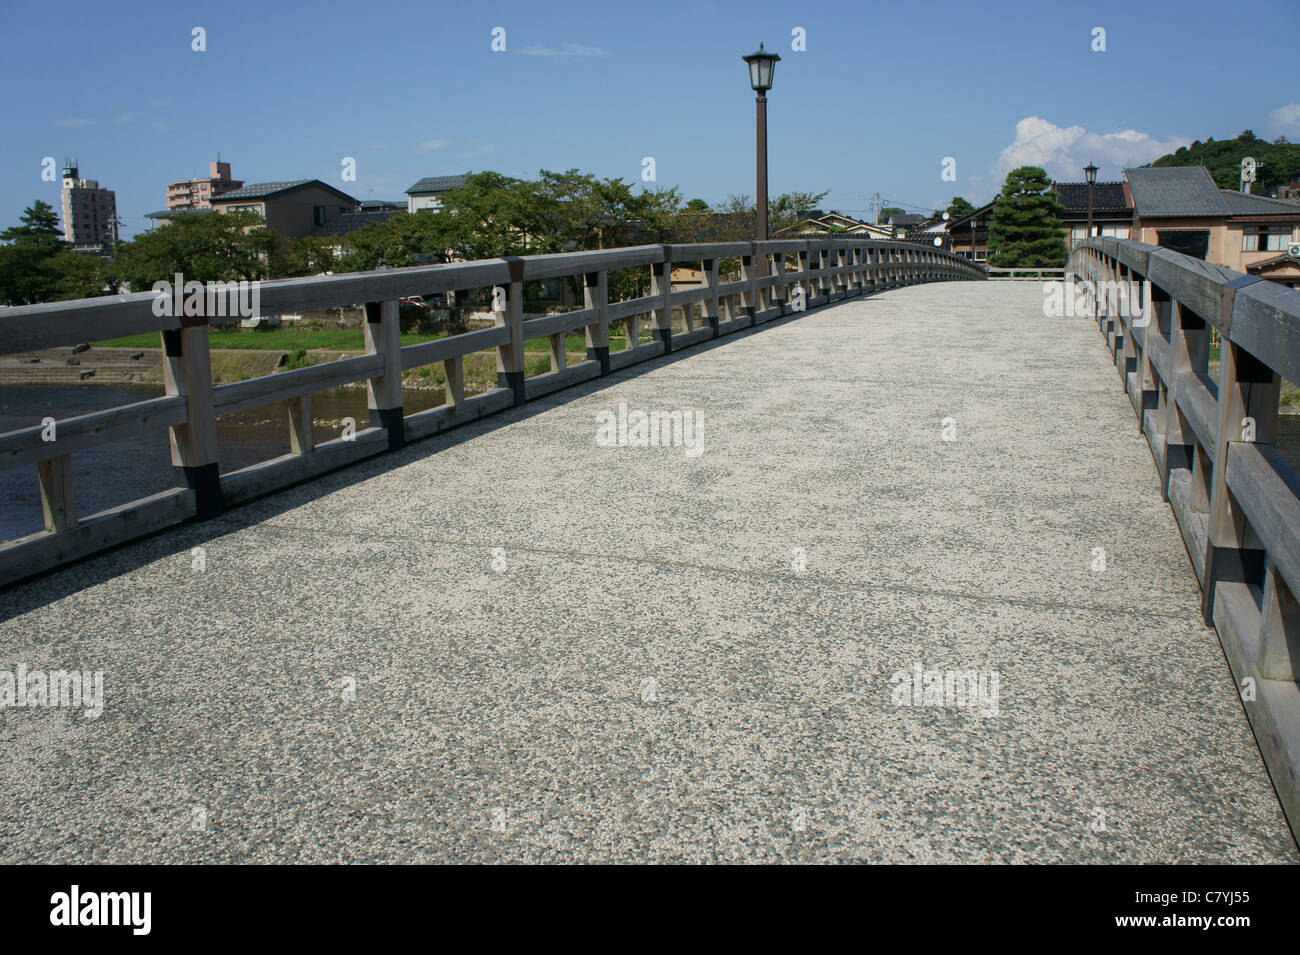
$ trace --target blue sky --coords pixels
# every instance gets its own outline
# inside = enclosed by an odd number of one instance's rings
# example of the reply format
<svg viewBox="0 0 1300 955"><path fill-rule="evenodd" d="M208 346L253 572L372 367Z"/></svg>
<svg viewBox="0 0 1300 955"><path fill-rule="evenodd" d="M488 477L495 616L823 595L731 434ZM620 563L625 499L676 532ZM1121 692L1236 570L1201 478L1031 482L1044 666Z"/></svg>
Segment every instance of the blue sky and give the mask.
<svg viewBox="0 0 1300 955"><path fill-rule="evenodd" d="M771 2L389 2L228 2L17 3L0 0L3 141L0 145L0 225L8 225L37 197L58 206L58 183L41 182L42 158L78 156L82 175L115 190L127 236L146 227L145 213L163 207L166 182L204 174L218 151L247 182L318 177L359 198L399 198L418 177L486 169L522 176L572 168L640 182L643 156L655 158L657 184L717 203L733 193L753 193L754 107L741 57L762 42L782 55L769 104L771 192L831 190L824 207L866 211L873 192L906 207L934 208L958 193L978 202L992 196L1009 166L1033 161L1060 179L1079 178L1078 167L1095 160L1107 179L1193 139L1233 137L1244 128L1300 141L1300 83L1294 82L1299 29L1293 0L1258 0L1244 17L1228 5L1184 0L1109 2L827 2L805 5ZM340 180L344 156L356 158L357 181ZM943 158L956 159L956 183L940 179ZM1092 51L1092 28L1106 29L1106 52ZM506 53L491 50L494 27L505 28ZM191 50L194 27L206 30L206 52ZM806 51L790 49L795 27L806 33Z"/></svg>

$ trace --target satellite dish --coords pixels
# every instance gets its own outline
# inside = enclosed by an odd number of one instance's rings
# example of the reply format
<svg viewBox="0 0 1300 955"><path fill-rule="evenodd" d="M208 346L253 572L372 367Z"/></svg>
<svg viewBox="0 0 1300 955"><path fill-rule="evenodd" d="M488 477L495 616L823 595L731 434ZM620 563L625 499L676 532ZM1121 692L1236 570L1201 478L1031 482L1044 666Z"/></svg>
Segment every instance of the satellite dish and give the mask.
<svg viewBox="0 0 1300 955"><path fill-rule="evenodd" d="M937 247L942 245L942 241L941 237L936 236L933 240L933 244Z"/></svg>
<svg viewBox="0 0 1300 955"><path fill-rule="evenodd" d="M942 215L942 220L946 221L950 218L949 213L945 211Z"/></svg>

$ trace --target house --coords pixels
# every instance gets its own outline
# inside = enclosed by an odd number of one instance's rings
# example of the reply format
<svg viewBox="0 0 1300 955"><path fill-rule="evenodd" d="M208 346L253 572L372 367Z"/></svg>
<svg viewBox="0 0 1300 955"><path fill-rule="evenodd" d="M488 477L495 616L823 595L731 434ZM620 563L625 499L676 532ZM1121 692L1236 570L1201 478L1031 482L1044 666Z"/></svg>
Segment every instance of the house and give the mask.
<svg viewBox="0 0 1300 955"><path fill-rule="evenodd" d="M355 211L359 204L355 198L319 180L282 181L250 184L212 197L210 201L214 210L221 213L242 210L254 211L262 216L268 226L284 241L309 235L315 230L336 220L341 216Z"/></svg>
<svg viewBox="0 0 1300 955"><path fill-rule="evenodd" d="M1300 201L1300 169L1289 174L1288 181L1275 187L1272 191L1272 197L1288 201Z"/></svg>
<svg viewBox="0 0 1300 955"><path fill-rule="evenodd" d="M978 208L971 213L948 220L946 224L950 243L950 251L981 263L986 262L988 255L988 241L992 210L997 201L996 197L992 202Z"/></svg>
<svg viewBox="0 0 1300 955"><path fill-rule="evenodd" d="M1093 235L1120 238L1130 238L1134 213L1132 196L1127 183L1122 181L1095 182L1092 187L1092 207ZM1063 208L1061 220L1066 232L1068 249L1071 250L1088 235L1089 201L1089 185L1085 182L1053 182L1052 189Z"/></svg>
<svg viewBox="0 0 1300 955"><path fill-rule="evenodd" d="M893 233L889 228L875 225L835 211L811 210L803 221L776 233L777 237L840 235L852 235L883 239L893 238Z"/></svg>
<svg viewBox="0 0 1300 955"><path fill-rule="evenodd" d="M441 196L448 190L464 186L469 174L423 177L407 190L408 200L408 211L413 213L423 209L440 209L442 204Z"/></svg>
<svg viewBox="0 0 1300 955"><path fill-rule="evenodd" d="M1289 247L1300 243L1300 204L1218 188L1206 167L1189 167L1139 168L1124 171L1134 203L1133 239L1171 249L1236 270L1294 287L1300 280L1300 259L1288 256Z"/></svg>

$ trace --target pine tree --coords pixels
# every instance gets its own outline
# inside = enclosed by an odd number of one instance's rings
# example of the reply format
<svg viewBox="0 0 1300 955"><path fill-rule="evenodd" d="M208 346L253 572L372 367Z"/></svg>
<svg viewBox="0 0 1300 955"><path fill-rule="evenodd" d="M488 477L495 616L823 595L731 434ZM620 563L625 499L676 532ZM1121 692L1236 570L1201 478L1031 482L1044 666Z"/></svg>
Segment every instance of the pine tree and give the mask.
<svg viewBox="0 0 1300 955"><path fill-rule="evenodd" d="M1042 167L1024 166L1013 170L1007 176L1000 198L992 210L989 241L991 266L1001 268L1036 267L1059 267L1064 264L1067 253L1060 217L1063 209L1051 191L1051 181Z"/></svg>
<svg viewBox="0 0 1300 955"><path fill-rule="evenodd" d="M63 246L62 231L59 226L58 215L49 204L41 200L37 200L20 215L20 225L11 227L0 233L0 240L19 244L40 246L55 251Z"/></svg>

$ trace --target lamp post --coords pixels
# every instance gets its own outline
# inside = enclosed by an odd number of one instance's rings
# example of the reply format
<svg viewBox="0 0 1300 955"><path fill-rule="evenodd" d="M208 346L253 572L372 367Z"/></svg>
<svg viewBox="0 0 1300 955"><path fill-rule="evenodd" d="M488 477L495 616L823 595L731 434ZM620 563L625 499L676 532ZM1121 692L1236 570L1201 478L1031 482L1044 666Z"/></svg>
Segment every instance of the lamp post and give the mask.
<svg viewBox="0 0 1300 955"><path fill-rule="evenodd" d="M771 90L775 64L780 59L779 55L765 51L760 42L760 50L742 58L748 65L751 87L756 93L757 197L757 211L756 236L759 241L768 240L767 219L768 204L767 173L766 91Z"/></svg>
<svg viewBox="0 0 1300 955"><path fill-rule="evenodd" d="M1091 239L1093 232L1094 189L1098 168L1090 162L1087 167L1083 167L1088 187L1088 204L1087 237Z"/></svg>

